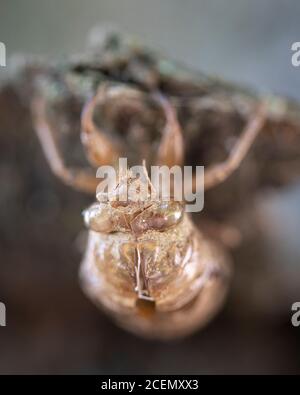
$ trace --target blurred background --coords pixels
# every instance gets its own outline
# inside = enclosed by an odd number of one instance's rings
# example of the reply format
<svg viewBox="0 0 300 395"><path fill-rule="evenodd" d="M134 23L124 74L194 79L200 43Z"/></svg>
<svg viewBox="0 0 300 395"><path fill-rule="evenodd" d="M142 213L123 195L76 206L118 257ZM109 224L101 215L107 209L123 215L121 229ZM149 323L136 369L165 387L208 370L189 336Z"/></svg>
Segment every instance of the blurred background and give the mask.
<svg viewBox="0 0 300 395"><path fill-rule="evenodd" d="M39 149L36 139L33 135L31 140L24 140L19 150L25 150L32 159L32 166L42 163L43 188L29 193L30 186L41 181L32 177L33 170L23 173L26 177L21 180L18 173L21 159L12 148L10 161L1 159L0 179L3 186L0 191L1 224L0 255L0 300L7 306L7 328L0 328L0 373L172 373L176 374L227 373L300 373L300 329L291 326L291 303L300 300L300 185L293 185L282 191L260 199L258 209L263 219L265 233L262 248L265 261L262 269L256 269L253 279L251 266L256 258L256 246L251 247L254 253L239 263L232 293L223 312L204 330L184 340L168 344L141 340L117 328L84 297L78 284L77 273L81 252L78 247L82 226L80 212L90 202L88 198L77 199L77 194L61 185L50 173ZM291 65L291 44L300 40L299 18L300 4L297 0L239 0L163 1L130 0L42 1L0 0L0 40L6 44L8 59L18 53L42 55L51 60L78 53L84 49L87 38L98 24L113 25L196 70L219 76L234 82L249 85L263 92L270 91L300 100L300 69ZM14 145L9 138L18 132L4 128L6 148ZM240 299L238 278L248 292ZM0 68L0 79L5 80L5 69Z"/></svg>
<svg viewBox="0 0 300 395"><path fill-rule="evenodd" d="M8 55L18 52L27 52L56 58L79 52L85 47L86 40L92 28L100 24L111 24L127 32L136 36L155 48L167 52L169 56L197 69L214 74L220 75L229 80L246 83L264 90L270 90L300 99L299 72L291 64L291 44L299 40L299 20L300 5L297 0L289 0L285 2L278 0L229 0L225 2L220 0L188 0L183 4L178 0L155 0L150 3L144 0L107 1L89 0L83 4L80 0L66 1L54 0L50 2L34 0L23 1L15 0L9 2L1 0L1 20L0 27L1 41L6 42Z"/></svg>

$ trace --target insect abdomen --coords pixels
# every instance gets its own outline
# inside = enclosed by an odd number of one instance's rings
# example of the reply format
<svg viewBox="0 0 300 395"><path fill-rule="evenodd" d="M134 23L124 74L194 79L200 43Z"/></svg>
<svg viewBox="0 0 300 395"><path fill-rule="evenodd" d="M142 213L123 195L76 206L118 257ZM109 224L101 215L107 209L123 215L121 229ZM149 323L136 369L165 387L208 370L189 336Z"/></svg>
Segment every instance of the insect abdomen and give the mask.
<svg viewBox="0 0 300 395"><path fill-rule="evenodd" d="M97 233L90 230L88 245L81 271L85 290L94 300L108 311L123 326L136 333L147 337L168 338L185 335L202 325L217 311L226 293L229 272L227 259L224 253L211 242L205 239L193 225L186 214L180 224L163 232L151 230L136 237L130 233L123 233L119 232L108 234ZM151 305L151 314L143 314L140 305L147 305L147 300ZM144 300L143 304L138 302Z"/></svg>

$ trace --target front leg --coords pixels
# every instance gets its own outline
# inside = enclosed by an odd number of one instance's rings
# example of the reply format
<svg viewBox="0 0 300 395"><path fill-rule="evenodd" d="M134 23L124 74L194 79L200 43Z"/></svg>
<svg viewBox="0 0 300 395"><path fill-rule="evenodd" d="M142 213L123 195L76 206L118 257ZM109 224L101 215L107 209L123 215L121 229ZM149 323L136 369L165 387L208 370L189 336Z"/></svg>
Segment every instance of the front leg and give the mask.
<svg viewBox="0 0 300 395"><path fill-rule="evenodd" d="M205 190L213 187L221 183L227 179L240 165L242 161L248 152L256 137L261 130L262 130L266 120L266 110L265 105L261 105L255 114L250 118L237 142L234 146L226 160L222 162L208 167L209 168L205 171L204 182L204 186Z"/></svg>
<svg viewBox="0 0 300 395"><path fill-rule="evenodd" d="M36 97L33 101L31 106L34 126L46 158L53 173L66 184L78 190L88 193L95 194L96 189L99 182L90 168L75 168L66 166L55 135L53 127L47 117L46 110L46 101L41 97Z"/></svg>

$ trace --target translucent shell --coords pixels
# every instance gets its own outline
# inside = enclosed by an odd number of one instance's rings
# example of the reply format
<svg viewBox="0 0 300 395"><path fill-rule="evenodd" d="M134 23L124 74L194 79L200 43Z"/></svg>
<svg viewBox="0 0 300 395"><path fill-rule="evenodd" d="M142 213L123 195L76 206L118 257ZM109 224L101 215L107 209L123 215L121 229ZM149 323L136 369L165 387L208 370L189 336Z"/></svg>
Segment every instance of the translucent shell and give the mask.
<svg viewBox="0 0 300 395"><path fill-rule="evenodd" d="M111 220L111 217L110 212L107 206L103 204L103 205L95 203L83 212L85 225L90 229L95 231L98 232L111 232L112 230L113 224Z"/></svg>
<svg viewBox="0 0 300 395"><path fill-rule="evenodd" d="M181 220L183 216L183 207L180 202L172 201L168 201L166 202L160 202L152 205L147 209L143 211L132 220L130 224L133 232L137 234L140 234L150 230L164 231L173 226L177 225Z"/></svg>
<svg viewBox="0 0 300 395"><path fill-rule="evenodd" d="M97 232L108 233L120 231L123 232L127 232L131 231L135 234L139 235L150 230L164 231L178 224L182 219L184 213L182 204L180 202L172 201L168 201L166 202L155 202L146 208L140 208L138 204L115 204L118 202L106 203L96 203L91 206L83 213L86 226L90 229Z"/></svg>
<svg viewBox="0 0 300 395"><path fill-rule="evenodd" d="M226 293L230 271L229 262L225 252L203 236L193 225L188 216L184 215L177 226L171 226L165 231L150 231L135 235L131 232L90 232L88 244L81 270L81 275L85 290L95 302L113 315L121 325L136 333L149 337L166 338L186 335L198 327L204 325L217 311L221 305ZM156 203L150 207L153 213L159 207Z"/></svg>
<svg viewBox="0 0 300 395"><path fill-rule="evenodd" d="M119 231L129 231L129 226L127 222L125 214L121 211L113 208L111 205L104 203L95 203L83 212L85 225L90 229L96 232L109 233Z"/></svg>

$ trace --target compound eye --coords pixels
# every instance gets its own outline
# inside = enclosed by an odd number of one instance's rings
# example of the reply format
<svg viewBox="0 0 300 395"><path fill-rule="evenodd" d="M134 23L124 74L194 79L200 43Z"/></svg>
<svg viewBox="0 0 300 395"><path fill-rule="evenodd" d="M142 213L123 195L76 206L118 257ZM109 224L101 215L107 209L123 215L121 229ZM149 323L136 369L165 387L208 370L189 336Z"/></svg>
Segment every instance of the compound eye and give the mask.
<svg viewBox="0 0 300 395"><path fill-rule="evenodd" d="M152 230L163 231L179 223L182 219L184 210L183 206L180 202L172 201L166 202L161 202L150 207L137 216L131 223L132 230L136 233L142 233L148 230Z"/></svg>
<svg viewBox="0 0 300 395"><path fill-rule="evenodd" d="M101 232L108 233L113 231L114 224L111 219L111 212L108 206L105 204L94 203L94 204L84 211L83 213L85 225L90 229L97 232Z"/></svg>

